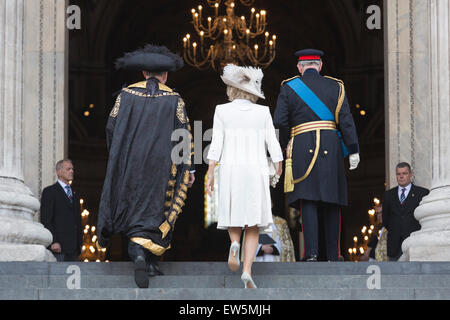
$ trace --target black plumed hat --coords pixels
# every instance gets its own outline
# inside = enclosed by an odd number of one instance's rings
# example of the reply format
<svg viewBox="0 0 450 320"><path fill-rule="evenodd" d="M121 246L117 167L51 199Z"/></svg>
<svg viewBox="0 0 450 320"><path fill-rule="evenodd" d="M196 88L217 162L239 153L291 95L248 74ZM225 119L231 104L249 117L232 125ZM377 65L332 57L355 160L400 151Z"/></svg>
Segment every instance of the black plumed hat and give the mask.
<svg viewBox="0 0 450 320"><path fill-rule="evenodd" d="M115 65L117 69L154 72L176 71L180 69L184 66L184 62L181 56L173 53L166 47L148 44L144 47L133 52L127 53L121 58L117 59Z"/></svg>

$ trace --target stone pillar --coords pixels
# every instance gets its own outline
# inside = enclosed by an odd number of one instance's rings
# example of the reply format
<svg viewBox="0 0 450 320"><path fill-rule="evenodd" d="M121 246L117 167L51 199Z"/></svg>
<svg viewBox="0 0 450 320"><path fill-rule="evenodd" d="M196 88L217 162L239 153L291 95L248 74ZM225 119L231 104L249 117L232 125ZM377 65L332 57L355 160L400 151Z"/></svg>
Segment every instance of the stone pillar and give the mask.
<svg viewBox="0 0 450 320"><path fill-rule="evenodd" d="M414 183L427 188L431 187L431 157L432 147L430 142L431 136L431 89L429 79L431 75L429 66L430 22L427 14L430 1L416 0L384 0L385 34L385 57L386 129L386 185L387 189L397 186L395 170L397 164L406 161L412 165L414 173Z"/></svg>
<svg viewBox="0 0 450 320"><path fill-rule="evenodd" d="M39 199L44 188L55 183L57 179L55 169L56 162L67 157L68 151L68 96L67 92L68 58L68 31L65 24L67 0L26 0L25 10L24 43L24 87L24 129L27 134L24 144L24 181Z"/></svg>
<svg viewBox="0 0 450 320"><path fill-rule="evenodd" d="M23 127L24 113L24 68L24 34L25 0L0 0L0 139L1 143L0 152L0 261L54 261L54 256L45 248L52 243L52 234L40 224L34 221L34 217L40 206L39 202L33 195L29 188L24 184L24 171L23 142L27 137Z"/></svg>
<svg viewBox="0 0 450 320"><path fill-rule="evenodd" d="M430 195L425 198L415 212L415 216L422 226L421 230L412 234L402 245L403 255L402 260L411 261L450 261L450 168L449 164L450 154L450 75L449 30L450 0L429 0L427 9L422 12L423 16L428 16L430 23L430 41L428 65L430 77L423 79L429 81L431 97L430 109L426 111L431 115L431 133L428 137L431 148L430 156L432 163L432 183Z"/></svg>

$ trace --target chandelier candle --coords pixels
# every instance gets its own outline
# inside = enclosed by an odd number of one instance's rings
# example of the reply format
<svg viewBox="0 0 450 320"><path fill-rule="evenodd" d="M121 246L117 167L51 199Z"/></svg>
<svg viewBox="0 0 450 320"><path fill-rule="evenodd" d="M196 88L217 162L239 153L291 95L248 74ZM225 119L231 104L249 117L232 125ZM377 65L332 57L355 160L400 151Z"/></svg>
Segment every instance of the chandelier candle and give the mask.
<svg viewBox="0 0 450 320"><path fill-rule="evenodd" d="M254 0L228 0L222 2L222 0L206 0L208 6L216 12L214 18L208 15L205 24L202 17L207 13L208 8L201 5L191 9L192 19L192 24L201 41L191 43L189 33L183 39L184 57L186 62L190 65L202 70L209 68L219 71L226 65L230 63L237 65L251 65L255 67L266 68L274 61L276 53L276 36L272 34L272 40L270 40L270 33L266 31L267 23L267 10L257 11L253 6L250 10L250 18L248 19L243 15L237 16L234 11L238 9L236 3L239 1L243 6L250 7L254 4ZM220 15L222 3L225 10L226 15Z"/></svg>

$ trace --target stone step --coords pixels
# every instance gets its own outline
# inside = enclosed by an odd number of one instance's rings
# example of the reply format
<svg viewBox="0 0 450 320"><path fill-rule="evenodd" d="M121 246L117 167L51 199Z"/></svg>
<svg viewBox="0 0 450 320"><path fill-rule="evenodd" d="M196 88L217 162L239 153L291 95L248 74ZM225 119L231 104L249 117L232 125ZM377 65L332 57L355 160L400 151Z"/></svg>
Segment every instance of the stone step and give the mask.
<svg viewBox="0 0 450 320"><path fill-rule="evenodd" d="M252 269L253 275L366 275L368 271L369 266L375 265L379 267L382 275L391 275L450 274L450 263L446 262L415 262L355 263L349 262L341 263L320 262L316 263L255 263ZM79 266L82 275L128 275L133 272L133 264L129 262L99 263L13 263L0 263L0 275L66 275L67 270L71 265L75 265ZM233 275L229 270L225 262L161 262L160 266L163 272L167 275Z"/></svg>
<svg viewBox="0 0 450 320"><path fill-rule="evenodd" d="M450 300L450 289L438 288L398 288L375 290L371 290L355 288L351 289L342 288L338 289L274 288L252 290L224 288L194 288L138 289L119 289L98 288L94 289L69 290L65 289L0 289L0 300L120 300L190 300L251 301L253 305L258 304L270 303L269 300L386 300Z"/></svg>
<svg viewBox="0 0 450 320"><path fill-rule="evenodd" d="M259 288L292 288L315 289L367 289L370 275L349 275L345 276L339 275L297 275L293 276L277 275L255 275L254 280ZM149 278L149 288L243 288L239 275L227 276L166 276ZM0 275L0 289L67 289L71 282L71 276L32 276ZM380 279L381 289L420 288L450 288L450 275L382 275ZM124 276L80 276L80 287L84 289L107 288L137 288L134 279L134 275Z"/></svg>

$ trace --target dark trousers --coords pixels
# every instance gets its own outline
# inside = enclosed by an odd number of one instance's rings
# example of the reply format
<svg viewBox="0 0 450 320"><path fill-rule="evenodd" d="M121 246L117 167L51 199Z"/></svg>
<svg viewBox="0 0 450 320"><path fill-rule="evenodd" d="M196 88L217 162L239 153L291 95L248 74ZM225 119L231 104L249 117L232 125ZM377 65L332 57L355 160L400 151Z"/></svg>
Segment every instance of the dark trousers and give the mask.
<svg viewBox="0 0 450 320"><path fill-rule="evenodd" d="M75 262L79 261L79 257L78 254L74 253L75 254L59 253L61 254L54 253L54 255L57 260L57 262Z"/></svg>
<svg viewBox="0 0 450 320"><path fill-rule="evenodd" d="M301 220L303 232L304 246L304 250L303 257L319 256L319 214L322 214L323 218L326 242L327 258L330 261L337 261L341 255L340 250L341 215L339 206L337 205L313 201L303 200L300 203Z"/></svg>
<svg viewBox="0 0 450 320"><path fill-rule="evenodd" d="M399 260L403 254L400 249L400 252L397 256L393 257L388 256L390 262L395 262Z"/></svg>

